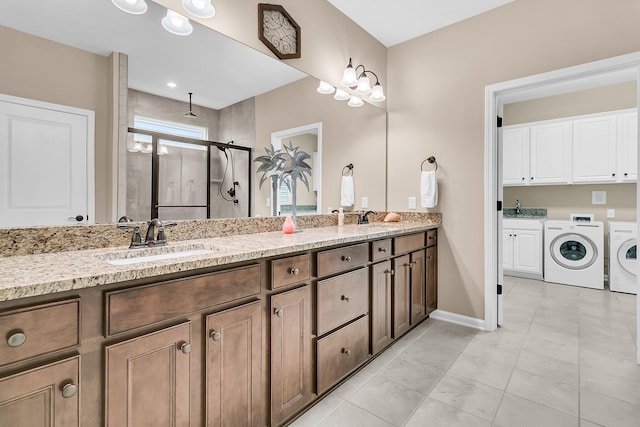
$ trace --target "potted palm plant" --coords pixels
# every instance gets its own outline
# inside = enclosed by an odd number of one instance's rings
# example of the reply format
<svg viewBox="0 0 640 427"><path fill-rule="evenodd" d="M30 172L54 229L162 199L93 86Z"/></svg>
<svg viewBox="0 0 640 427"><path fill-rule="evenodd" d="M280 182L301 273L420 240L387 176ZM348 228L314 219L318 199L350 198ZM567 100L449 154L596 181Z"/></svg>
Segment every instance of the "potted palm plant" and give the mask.
<svg viewBox="0 0 640 427"><path fill-rule="evenodd" d="M279 187L284 184L288 188L292 195L292 219L295 226L296 224L297 182L299 179L309 191L309 185L308 176L311 176L311 167L305 160L312 158L309 154L301 150L300 147L293 147L291 140L289 145L283 144L283 149L275 149L272 144L270 148L265 148L267 155L257 157L254 161L260 164L256 172L263 172L259 185L261 189L264 182L271 178L274 194L276 194Z"/></svg>

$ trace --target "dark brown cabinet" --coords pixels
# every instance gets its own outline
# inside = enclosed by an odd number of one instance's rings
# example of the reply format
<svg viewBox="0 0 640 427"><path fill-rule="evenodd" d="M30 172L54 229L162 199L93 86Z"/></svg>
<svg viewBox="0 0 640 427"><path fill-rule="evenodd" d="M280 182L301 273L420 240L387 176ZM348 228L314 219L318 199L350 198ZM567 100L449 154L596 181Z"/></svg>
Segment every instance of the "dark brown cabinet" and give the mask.
<svg viewBox="0 0 640 427"><path fill-rule="evenodd" d="M427 247L426 256L426 295L427 315L437 309L437 246Z"/></svg>
<svg viewBox="0 0 640 427"><path fill-rule="evenodd" d="M190 387L191 327L190 321L185 323L105 347L106 382L105 387L106 404L105 411L106 421L104 425L114 427L137 426L190 426Z"/></svg>
<svg viewBox="0 0 640 427"><path fill-rule="evenodd" d="M68 427L80 427L80 395L79 380L80 356L64 360L22 372L18 374L4 378L0 380L0 426L40 427L45 426Z"/></svg>
<svg viewBox="0 0 640 427"><path fill-rule="evenodd" d="M207 316L206 321L207 340L206 349L206 426L259 426L262 420L261 416L262 394L261 390L262 370L262 320L261 301L255 302Z"/></svg>
<svg viewBox="0 0 640 427"><path fill-rule="evenodd" d="M394 272L391 267L391 261L387 261L389 260L372 265L371 270L371 307L370 311L371 323L371 338L372 354L375 355L391 343L393 338L392 333L392 280Z"/></svg>
<svg viewBox="0 0 640 427"><path fill-rule="evenodd" d="M411 290L410 255L404 255L393 260L394 279L393 282L393 337L397 338L409 330L411 323Z"/></svg>
<svg viewBox="0 0 640 427"><path fill-rule="evenodd" d="M307 285L296 289L272 296L270 306L271 344L271 425L277 425L302 408L311 400L312 394L311 387L312 383L311 324L311 287Z"/></svg>
<svg viewBox="0 0 640 427"><path fill-rule="evenodd" d="M411 297L411 326L415 325L427 316L426 307L426 268L425 251L423 250L410 253Z"/></svg>

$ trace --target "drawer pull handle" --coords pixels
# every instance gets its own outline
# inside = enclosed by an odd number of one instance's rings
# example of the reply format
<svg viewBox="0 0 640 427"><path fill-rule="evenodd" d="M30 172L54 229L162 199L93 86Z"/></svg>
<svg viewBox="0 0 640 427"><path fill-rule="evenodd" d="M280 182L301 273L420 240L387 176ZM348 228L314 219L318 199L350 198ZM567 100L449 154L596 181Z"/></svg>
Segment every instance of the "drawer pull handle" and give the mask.
<svg viewBox="0 0 640 427"><path fill-rule="evenodd" d="M61 386L61 392L63 397L66 398L70 398L74 396L77 393L78 389L77 385L74 384L70 382Z"/></svg>
<svg viewBox="0 0 640 427"><path fill-rule="evenodd" d="M380 252L387 252L387 248L385 247L379 247L378 250Z"/></svg>
<svg viewBox="0 0 640 427"><path fill-rule="evenodd" d="M274 314L278 317L282 317L283 313L283 310L281 309L274 309Z"/></svg>
<svg viewBox="0 0 640 427"><path fill-rule="evenodd" d="M192 348L191 344L186 342L185 342L181 344L180 349L184 354L188 354L191 352Z"/></svg>
<svg viewBox="0 0 640 427"><path fill-rule="evenodd" d="M219 331L213 330L210 333L210 338L214 341L219 341L221 338L221 334Z"/></svg>
<svg viewBox="0 0 640 427"><path fill-rule="evenodd" d="M349 349L343 348L342 347L341 353L345 355L346 356L350 356L351 352Z"/></svg>
<svg viewBox="0 0 640 427"><path fill-rule="evenodd" d="M290 274L295 276L299 275L300 271L298 268L290 268L289 271Z"/></svg>
<svg viewBox="0 0 640 427"><path fill-rule="evenodd" d="M409 264L411 264L411 266L413 266L417 264L417 261L413 261Z"/></svg>
<svg viewBox="0 0 640 427"><path fill-rule="evenodd" d="M346 262L350 262L352 258L350 257L352 256L342 256L342 260Z"/></svg>
<svg viewBox="0 0 640 427"><path fill-rule="evenodd" d="M388 269L383 272L386 274L394 275L395 273L395 271L394 270L390 270Z"/></svg>
<svg viewBox="0 0 640 427"><path fill-rule="evenodd" d="M24 344L26 340L26 334L22 331L19 330L14 332L9 335L7 339L7 343L9 347L18 347Z"/></svg>
<svg viewBox="0 0 640 427"><path fill-rule="evenodd" d="M344 295L342 295L341 298L342 301L349 302L350 300L350 298Z"/></svg>

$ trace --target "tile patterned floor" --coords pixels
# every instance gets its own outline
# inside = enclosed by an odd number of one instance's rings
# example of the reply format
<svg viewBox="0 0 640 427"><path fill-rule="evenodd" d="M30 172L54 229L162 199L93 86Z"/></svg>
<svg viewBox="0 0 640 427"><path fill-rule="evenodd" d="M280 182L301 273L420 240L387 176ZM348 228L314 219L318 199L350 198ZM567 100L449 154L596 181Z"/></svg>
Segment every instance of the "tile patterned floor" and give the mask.
<svg viewBox="0 0 640 427"><path fill-rule="evenodd" d="M507 277L505 281L505 324L498 332L490 333L429 319L400 339L388 350L291 425L297 427L376 426L445 427L468 426L522 427L583 426L640 427L640 368L636 363L636 301L633 295L551 284L539 281Z"/></svg>

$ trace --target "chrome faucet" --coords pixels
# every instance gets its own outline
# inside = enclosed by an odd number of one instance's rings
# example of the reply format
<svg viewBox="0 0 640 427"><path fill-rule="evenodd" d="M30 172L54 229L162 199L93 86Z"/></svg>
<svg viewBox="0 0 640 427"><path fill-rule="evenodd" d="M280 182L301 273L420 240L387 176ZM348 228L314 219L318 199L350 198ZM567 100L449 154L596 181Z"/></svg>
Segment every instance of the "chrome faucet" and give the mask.
<svg viewBox="0 0 640 427"><path fill-rule="evenodd" d="M521 205L519 199L517 199L516 202L515 207L516 211L516 215L519 215L521 212Z"/></svg>
<svg viewBox="0 0 640 427"><path fill-rule="evenodd" d="M358 215L358 220L357 224L361 225L364 224L369 224L368 215L371 214L375 215L377 213L373 211L368 211L362 215Z"/></svg>

